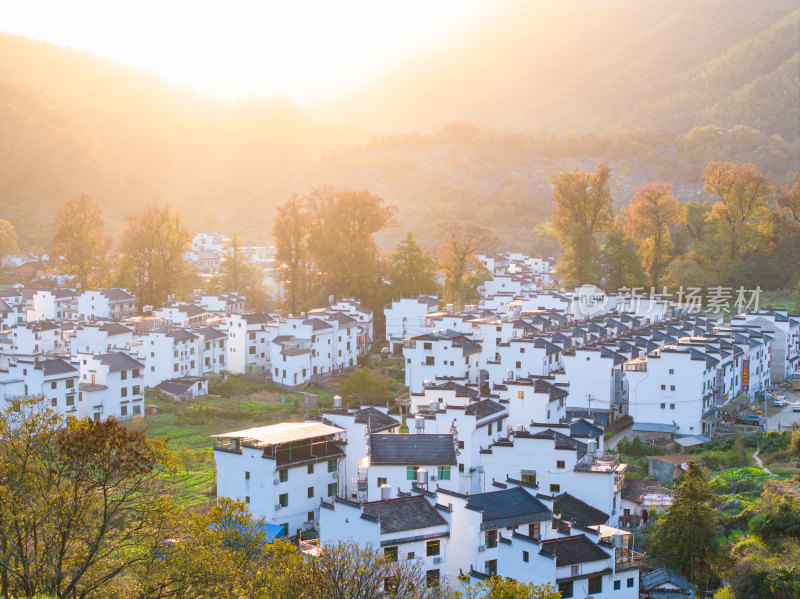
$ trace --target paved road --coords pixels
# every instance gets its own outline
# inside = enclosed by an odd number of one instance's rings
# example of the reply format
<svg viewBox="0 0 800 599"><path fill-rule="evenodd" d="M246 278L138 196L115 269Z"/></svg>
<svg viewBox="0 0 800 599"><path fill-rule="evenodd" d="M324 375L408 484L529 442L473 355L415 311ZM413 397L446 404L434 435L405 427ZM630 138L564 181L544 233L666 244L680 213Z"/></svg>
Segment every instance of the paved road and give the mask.
<svg viewBox="0 0 800 599"><path fill-rule="evenodd" d="M800 412L794 412L791 405L786 405L775 415L769 417L769 431L777 431L779 428L784 429L792 426L793 424L800 425ZM782 394L787 396L787 400L791 402L800 403L800 391L779 391L778 394Z"/></svg>

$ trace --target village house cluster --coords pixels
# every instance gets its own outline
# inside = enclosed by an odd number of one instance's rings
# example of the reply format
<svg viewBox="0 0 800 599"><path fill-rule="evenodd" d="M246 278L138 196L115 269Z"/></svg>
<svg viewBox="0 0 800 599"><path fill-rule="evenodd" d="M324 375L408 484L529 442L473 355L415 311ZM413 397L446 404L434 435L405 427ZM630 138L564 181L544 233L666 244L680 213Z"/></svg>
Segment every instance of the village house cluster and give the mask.
<svg viewBox="0 0 800 599"><path fill-rule="evenodd" d="M774 384L800 374L800 320L781 310L760 310L723 320L722 313L692 310L658 295L607 295L597 288L553 289L553 261L516 254L493 254L479 257L493 276L480 287L480 300L459 310L431 296L398 299L385 309L387 352L403 363L408 396L388 405L345 407L337 396L333 408L290 422L216 434L217 496L238 499L286 535L314 535L324 544L350 539L379 548L389 560L422 559L429 585L461 583L497 575L556 587L564 597L633 598L648 585L675 585L676 578L640 575L641 557L631 532L647 519L650 510L670 503L670 493L658 483L625 480L627 465L605 447L604 432L626 418L635 433L646 438L663 435L688 446L709 439L735 413L766 397ZM145 415L145 387L182 399L207 393L208 375L233 373L260 377L286 389L298 389L316 379L352 369L374 343L374 313L348 298L296 315L247 311L245 298L234 293L196 294L186 300L144 310L126 289L87 290L25 286L0 290L0 392L5 400L37 395L64 416L125 419ZM221 250L222 236L198 235L191 250L199 264ZM684 461L655 460L650 466L661 482L670 482Z"/></svg>
<svg viewBox="0 0 800 599"><path fill-rule="evenodd" d="M526 582L553 584L564 597L638 598L640 588L683 591L689 586L672 572L639 576L641 554L634 548L632 530L648 518L648 510L670 504L670 494L660 483L625 480L626 465L604 447L604 431L622 418L632 419L634 432L644 436L664 435L692 444L709 438L729 415L764 397L772 385L800 372L800 321L783 311L765 310L723 321L721 313L689 311L666 299L551 289L553 262L515 254L494 254L480 257L494 276L480 288L480 301L458 312L431 296L399 299L385 308L386 340L393 355L402 356L409 395L398 414L385 406L343 407L337 398L333 409L300 421L219 434L215 450L218 495L244 500L255 514L281 526L285 535L318 533L322 545L349 539L378 548L391 560L422 559L430 585L503 576ZM652 463L662 481L670 483L682 461Z"/></svg>

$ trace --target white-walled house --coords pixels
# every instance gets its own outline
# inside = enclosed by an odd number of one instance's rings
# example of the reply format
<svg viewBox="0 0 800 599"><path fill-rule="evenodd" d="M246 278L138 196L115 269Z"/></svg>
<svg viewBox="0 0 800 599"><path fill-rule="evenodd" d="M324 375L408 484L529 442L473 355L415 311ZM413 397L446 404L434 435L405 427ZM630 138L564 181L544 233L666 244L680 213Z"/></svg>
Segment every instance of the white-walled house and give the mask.
<svg viewBox="0 0 800 599"><path fill-rule="evenodd" d="M226 361L230 372L237 374L270 371L271 336L275 336L276 327L275 319L266 312L258 313L231 314L226 323L228 335L227 348L228 353Z"/></svg>
<svg viewBox="0 0 800 599"><path fill-rule="evenodd" d="M199 374L201 354L197 335L185 329L170 329L159 331L153 331L141 336L141 344L133 347L138 353L138 358L144 362L144 384L149 387L154 387L164 380L186 376L195 376Z"/></svg>
<svg viewBox="0 0 800 599"><path fill-rule="evenodd" d="M79 353L105 353L115 349L122 349L129 348L133 339L133 330L118 322L89 322L76 325L70 337L70 352L73 356Z"/></svg>
<svg viewBox="0 0 800 599"><path fill-rule="evenodd" d="M366 472L359 471L359 480L367 480L368 500L372 502L381 498L381 487L387 484L391 489L392 496L403 490L407 491L420 480L420 470L428 477L424 485L458 488L457 438L452 434L399 434L379 433L369 435L368 462L365 468Z"/></svg>
<svg viewBox="0 0 800 599"><path fill-rule="evenodd" d="M16 324L0 334L0 353L10 356L14 356L31 358L52 355L65 349L62 342L62 332L59 324L54 321L43 321L28 322Z"/></svg>
<svg viewBox="0 0 800 599"><path fill-rule="evenodd" d="M227 359L228 353L227 348L228 336L225 332L213 327L207 326L196 329L192 332L198 336L199 366L199 374L210 374L214 373L218 374L227 369Z"/></svg>
<svg viewBox="0 0 800 599"><path fill-rule="evenodd" d="M235 313L241 313L245 311L245 305L246 297L232 292L224 292L216 294L205 294L200 297L198 303L207 310L214 313L221 313L229 316Z"/></svg>
<svg viewBox="0 0 800 599"><path fill-rule="evenodd" d="M127 290L120 288L111 288L103 290L87 290L77 295L77 311L78 319L82 321L102 319L119 320L136 315L136 308L137 298Z"/></svg>
<svg viewBox="0 0 800 599"><path fill-rule="evenodd" d="M48 406L57 412L66 416L77 415L79 369L62 358L53 358L37 360L26 358L4 360L6 366L0 369L0 393L6 401L16 398L43 396Z"/></svg>
<svg viewBox="0 0 800 599"><path fill-rule="evenodd" d="M118 420L125 420L131 417L144 415L144 364L122 350L102 354L90 354L78 353L76 357L80 368L80 377L78 414L80 418L91 418L95 420L104 420L112 416Z"/></svg>
<svg viewBox="0 0 800 599"><path fill-rule="evenodd" d="M393 301L390 306L384 308L386 324L386 340L389 344L391 352L399 354L402 349L404 339L427 332L424 321L427 314L436 310L439 304L438 298L424 295L416 298L403 298Z"/></svg>
<svg viewBox="0 0 800 599"><path fill-rule="evenodd" d="M345 451L343 429L322 423L282 423L216 435L220 440L214 447L217 477L217 496L241 500L245 502L256 518L261 517L274 524L283 525L288 535L293 535L296 531L313 528L319 521L320 500L330 500L341 495L344 487L340 465L344 461Z"/></svg>
<svg viewBox="0 0 800 599"><path fill-rule="evenodd" d="M32 305L27 312L27 321L50 320L73 320L77 318L77 294L75 290L66 288L56 288L45 290L39 290L34 293L32 299Z"/></svg>
<svg viewBox="0 0 800 599"><path fill-rule="evenodd" d="M428 586L437 586L448 582L450 546L450 526L447 518L449 514L443 506L431 504L425 497L417 495L382 499L361 504L340 499L331 502L323 501L320 510L320 539L322 546L349 540L382 551L387 560L419 560L421 569L425 572Z"/></svg>
<svg viewBox="0 0 800 599"><path fill-rule="evenodd" d="M626 407L626 390L624 372L625 357L604 347L580 347L562 354L562 362L564 366L564 374L558 375L557 379L569 384L569 395L566 408L567 417L589 417L606 426L618 418Z"/></svg>
<svg viewBox="0 0 800 599"><path fill-rule="evenodd" d="M553 377L543 377L539 376L509 380L493 387L493 391L498 397L498 401L508 409L508 426L516 427L521 425L524 429L532 422L559 422L566 417L565 405L571 390L567 384L557 383Z"/></svg>
<svg viewBox="0 0 800 599"><path fill-rule="evenodd" d="M405 340L403 350L405 362L405 383L415 394L424 388L425 381L432 381L442 377L462 379L467 383L478 384L479 380L481 345L467 337L452 330L447 330L415 336Z"/></svg>
<svg viewBox="0 0 800 599"><path fill-rule="evenodd" d="M759 327L763 332L768 333L774 338L771 347L771 377L772 383L777 384L788 380L792 374L800 373L800 316L790 316L786 310L762 310L757 313L740 315L731 319L731 325L742 323Z"/></svg>
<svg viewBox="0 0 800 599"><path fill-rule="evenodd" d="M196 304L184 302L163 306L153 312L153 315L163 319L165 323L181 327L192 327L205 324L214 314L204 307Z"/></svg>
<svg viewBox="0 0 800 599"><path fill-rule="evenodd" d="M477 385L461 385L451 379L438 384L431 381L418 393L411 392L409 396L409 412L412 416L421 410L429 410L432 404L436 404L440 406L465 407L473 401L478 399L480 392Z"/></svg>
<svg viewBox="0 0 800 599"><path fill-rule="evenodd" d="M351 500L366 501L367 497L366 479L359 481L359 465L365 465L368 445L367 441L369 433L396 433L400 426L400 422L388 414L388 409L375 407L367 407L355 410L339 410L326 411L318 416L322 422L344 429L347 442L346 457L341 464L342 478L344 485L342 496Z"/></svg>

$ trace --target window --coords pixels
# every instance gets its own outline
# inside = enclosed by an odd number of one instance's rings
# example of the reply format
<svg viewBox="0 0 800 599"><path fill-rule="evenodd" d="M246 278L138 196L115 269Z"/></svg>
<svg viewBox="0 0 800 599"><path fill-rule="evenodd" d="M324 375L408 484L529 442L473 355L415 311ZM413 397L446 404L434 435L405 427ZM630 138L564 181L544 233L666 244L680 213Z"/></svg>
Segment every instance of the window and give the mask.
<svg viewBox="0 0 800 599"><path fill-rule="evenodd" d="M338 461L334 459L330 460L328 460L327 465L327 471L330 473L334 472L338 472Z"/></svg>
<svg viewBox="0 0 800 599"><path fill-rule="evenodd" d="M660 389L663 391L664 390L666 390L666 386L667 385L664 384L660 385Z"/></svg>
<svg viewBox="0 0 800 599"><path fill-rule="evenodd" d="M516 361L515 364L515 368L517 369L521 369L521 363L520 361Z"/></svg>
<svg viewBox="0 0 800 599"><path fill-rule="evenodd" d="M571 567L570 574L571 576L575 576L579 575L580 571L580 566L578 565L572 565Z"/></svg>
<svg viewBox="0 0 800 599"><path fill-rule="evenodd" d="M279 495L279 505L282 507L287 507L288 505L288 493L284 493Z"/></svg>
<svg viewBox="0 0 800 599"><path fill-rule="evenodd" d="M396 562L398 559L398 546L393 546L391 547L384 547L384 557L387 562Z"/></svg>
<svg viewBox="0 0 800 599"><path fill-rule="evenodd" d="M55 407L57 406L57 398L52 398L51 403L52 406Z"/></svg>
<svg viewBox="0 0 800 599"><path fill-rule="evenodd" d="M523 551L522 554L522 559L524 563L528 563L529 561L529 552L527 551Z"/></svg>
<svg viewBox="0 0 800 599"><path fill-rule="evenodd" d="M588 594L598 594L602 593L602 576L596 576L588 578Z"/></svg>
<svg viewBox="0 0 800 599"><path fill-rule="evenodd" d="M178 370L178 364L174 364L174 367L173 368L176 373Z"/></svg>
<svg viewBox="0 0 800 599"><path fill-rule="evenodd" d="M66 388L70 389L74 388L74 380L72 379L70 379L66 381Z"/></svg>
<svg viewBox="0 0 800 599"><path fill-rule="evenodd" d="M51 383L51 389L57 389L57 381L56 383L55 381Z"/></svg>
<svg viewBox="0 0 800 599"><path fill-rule="evenodd" d="M245 480L250 480L250 473L249 471L245 471Z"/></svg>
<svg viewBox="0 0 800 599"><path fill-rule="evenodd" d="M423 345L423 349L428 350L432 349L432 343L430 342L424 342Z"/></svg>
<svg viewBox="0 0 800 599"><path fill-rule="evenodd" d="M626 587L631 588L634 586L634 579L635 578L631 577L627 579Z"/></svg>
<svg viewBox="0 0 800 599"><path fill-rule="evenodd" d="M670 385L670 389L671 391L675 391L675 385Z"/></svg>
<svg viewBox="0 0 800 599"><path fill-rule="evenodd" d="M450 480L450 466L439 466L438 469L437 476L439 480Z"/></svg>
<svg viewBox="0 0 800 599"><path fill-rule="evenodd" d="M133 408L133 414L136 415L140 415L141 411L141 406L137 405L134 405Z"/></svg>
<svg viewBox="0 0 800 599"><path fill-rule="evenodd" d="M415 559L415 552L411 551L412 552L408 552L407 557L408 560L412 560Z"/></svg>
<svg viewBox="0 0 800 599"><path fill-rule="evenodd" d="M497 530L488 530L485 534L485 544L487 548L495 548L497 545Z"/></svg>
<svg viewBox="0 0 800 599"><path fill-rule="evenodd" d="M288 480L288 469L281 469L278 471L279 477L279 482L287 482Z"/></svg>
<svg viewBox="0 0 800 599"><path fill-rule="evenodd" d="M313 498L314 496L314 487L312 486L307 488L307 497L309 498Z"/></svg>
<svg viewBox="0 0 800 599"><path fill-rule="evenodd" d="M613 583L613 589L616 590L620 590L621 588L621 581L619 580L615 580Z"/></svg>
<svg viewBox="0 0 800 599"><path fill-rule="evenodd" d="M669 374L674 374L674 369L669 369Z"/></svg>
<svg viewBox="0 0 800 599"><path fill-rule="evenodd" d="M407 467L407 480L412 481L417 479L417 473L418 467L414 466L409 466L411 467Z"/></svg>
<svg viewBox="0 0 800 599"><path fill-rule="evenodd" d="M309 522L313 522L315 519L315 513L314 511L311 511L307 512L307 519Z"/></svg>
<svg viewBox="0 0 800 599"><path fill-rule="evenodd" d="M536 471L528 470L521 470L521 476L520 480L524 483L534 485L536 485Z"/></svg>
<svg viewBox="0 0 800 599"><path fill-rule="evenodd" d="M314 472L314 465L315 464L312 463L308 464L307 471L308 474L313 474Z"/></svg>
<svg viewBox="0 0 800 599"><path fill-rule="evenodd" d="M458 465L459 471L459 473L464 473L465 471L465 466L464 464L460 464Z"/></svg>
<svg viewBox="0 0 800 599"><path fill-rule="evenodd" d="M425 365L432 366L430 365L435 365L435 361L433 356L426 356L425 361Z"/></svg>
<svg viewBox="0 0 800 599"><path fill-rule="evenodd" d="M335 483L330 483L328 486L328 497L333 497L338 495L338 483L334 482Z"/></svg>
<svg viewBox="0 0 800 599"><path fill-rule="evenodd" d="M250 502L250 496L246 496L245 499L246 503L249 504Z"/></svg>
<svg viewBox="0 0 800 599"><path fill-rule="evenodd" d="M123 387L120 389L121 397L127 397L128 391L129 390L125 387Z"/></svg>
<svg viewBox="0 0 800 599"><path fill-rule="evenodd" d="M573 584L572 580L567 582L563 582L558 585L558 590L561 595L561 599L568 599L573 597Z"/></svg>
<svg viewBox="0 0 800 599"><path fill-rule="evenodd" d="M541 535L540 531L540 527L541 523L539 522L529 524L528 533L529 536L534 539L539 539Z"/></svg>
<svg viewBox="0 0 800 599"><path fill-rule="evenodd" d="M524 399L524 391L522 390L518 390L517 395L518 399Z"/></svg>
<svg viewBox="0 0 800 599"><path fill-rule="evenodd" d="M426 586L429 588L438 587L440 578L439 573L439 569L435 569L433 570L428 570L426 573Z"/></svg>
<svg viewBox="0 0 800 599"><path fill-rule="evenodd" d="M670 409L674 410L675 408L675 403L671 403L670 405Z"/></svg>
<svg viewBox="0 0 800 599"><path fill-rule="evenodd" d="M560 491L560 485L558 484L551 484L550 487L550 492L553 493L559 493Z"/></svg>
<svg viewBox="0 0 800 599"><path fill-rule="evenodd" d="M565 461L563 460L557 460L557 464L556 467L560 469L566 468L565 467Z"/></svg>
<svg viewBox="0 0 800 599"><path fill-rule="evenodd" d="M661 409L665 409L666 405L666 404L662 402L660 405L660 407Z"/></svg>
<svg viewBox="0 0 800 599"><path fill-rule="evenodd" d="M252 355L253 355L256 353L256 349L255 346L251 346L248 350L248 353Z"/></svg>
<svg viewBox="0 0 800 599"><path fill-rule="evenodd" d="M141 389L139 385L136 385L132 387L132 394L137 395L141 393Z"/></svg>
<svg viewBox="0 0 800 599"><path fill-rule="evenodd" d="M66 404L69 408L69 406L73 406L75 402L75 397L74 393L66 396Z"/></svg>
<svg viewBox="0 0 800 599"><path fill-rule="evenodd" d="M377 485L379 489L382 485L388 484L387 483L387 478L385 477L378 477L377 480Z"/></svg>
<svg viewBox="0 0 800 599"><path fill-rule="evenodd" d="M436 556L440 555L440 542L438 539L436 540L427 541L426 546L426 555L430 557L431 556Z"/></svg>
<svg viewBox="0 0 800 599"><path fill-rule="evenodd" d="M492 431L493 423L490 422L487 427L487 432L489 437L490 436L492 435Z"/></svg>
<svg viewBox="0 0 800 599"><path fill-rule="evenodd" d="M123 416L127 416L127 407L126 405L122 405L120 408L120 415Z"/></svg>
<svg viewBox="0 0 800 599"><path fill-rule="evenodd" d="M127 372L126 370L122 370L121 372L120 370L120 379L123 380L127 380Z"/></svg>

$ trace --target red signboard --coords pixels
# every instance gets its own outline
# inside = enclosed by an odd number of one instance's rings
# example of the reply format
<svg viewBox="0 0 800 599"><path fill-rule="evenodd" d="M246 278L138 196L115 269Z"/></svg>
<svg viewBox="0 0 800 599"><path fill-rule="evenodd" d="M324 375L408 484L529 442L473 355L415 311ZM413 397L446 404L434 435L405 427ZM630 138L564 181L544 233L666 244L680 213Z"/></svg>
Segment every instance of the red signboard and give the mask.
<svg viewBox="0 0 800 599"><path fill-rule="evenodd" d="M743 360L742 367L742 388L745 392L749 390L749 360Z"/></svg>

